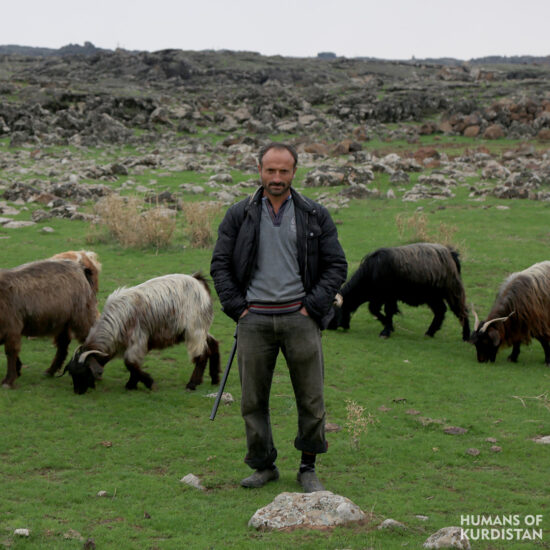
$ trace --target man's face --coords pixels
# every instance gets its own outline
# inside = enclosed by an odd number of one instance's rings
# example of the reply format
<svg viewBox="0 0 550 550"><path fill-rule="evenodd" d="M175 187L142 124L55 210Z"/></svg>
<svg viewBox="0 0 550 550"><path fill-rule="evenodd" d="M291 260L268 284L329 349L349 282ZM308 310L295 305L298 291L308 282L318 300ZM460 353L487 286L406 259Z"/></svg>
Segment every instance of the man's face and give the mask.
<svg viewBox="0 0 550 550"><path fill-rule="evenodd" d="M274 148L267 151L263 157L262 164L258 166L261 181L264 191L264 196L279 197L286 198L290 193L290 187L296 171L292 154L287 149L278 149Z"/></svg>

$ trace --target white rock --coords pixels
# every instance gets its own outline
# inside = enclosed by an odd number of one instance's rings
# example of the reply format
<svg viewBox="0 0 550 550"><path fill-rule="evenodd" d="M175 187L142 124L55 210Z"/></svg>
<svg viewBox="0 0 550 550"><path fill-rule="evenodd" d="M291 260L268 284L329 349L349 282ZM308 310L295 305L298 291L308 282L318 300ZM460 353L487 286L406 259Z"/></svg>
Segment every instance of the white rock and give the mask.
<svg viewBox="0 0 550 550"><path fill-rule="evenodd" d="M535 442L541 444L550 444L550 435L546 436L541 436L534 439Z"/></svg>
<svg viewBox="0 0 550 550"><path fill-rule="evenodd" d="M383 521L378 527L379 530L386 529L397 529L402 530L406 529L406 526L402 523L390 518L388 518Z"/></svg>
<svg viewBox="0 0 550 550"><path fill-rule="evenodd" d="M14 535L21 536L29 537L30 535L30 533L29 529L23 528L19 528L14 530Z"/></svg>
<svg viewBox="0 0 550 550"><path fill-rule="evenodd" d="M200 479L196 476L194 474L190 473L182 478L180 482L184 483L190 486L200 490L205 490L204 486L201 485Z"/></svg>
<svg viewBox="0 0 550 550"><path fill-rule="evenodd" d="M290 527L314 529L340 525L355 521L359 521L365 518L365 514L350 500L340 495L336 495L329 491L318 491L311 493L293 493L285 492L280 494L268 505L256 511L250 520L248 525L257 529L265 529L269 530L282 529Z"/></svg>
<svg viewBox="0 0 550 550"><path fill-rule="evenodd" d="M231 393L227 392L223 392L221 397L220 402L224 404L231 404L235 401ZM217 396L217 393L211 393L206 395L207 398L214 398L214 400Z"/></svg>
<svg viewBox="0 0 550 550"><path fill-rule="evenodd" d="M11 221L3 225L3 227L6 228L14 229L31 226L36 225L36 223L35 222L27 221Z"/></svg>
<svg viewBox="0 0 550 550"><path fill-rule="evenodd" d="M468 539L464 534L464 537L462 528L454 526L449 527L445 527L433 534L424 542L423 547L429 549L454 548L465 550L469 550L471 547Z"/></svg>

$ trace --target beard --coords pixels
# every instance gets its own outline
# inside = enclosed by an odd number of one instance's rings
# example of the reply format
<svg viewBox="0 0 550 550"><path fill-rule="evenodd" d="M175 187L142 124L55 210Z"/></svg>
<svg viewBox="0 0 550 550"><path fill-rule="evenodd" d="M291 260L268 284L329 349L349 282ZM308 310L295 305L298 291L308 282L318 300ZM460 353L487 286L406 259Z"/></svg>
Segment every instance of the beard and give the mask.
<svg viewBox="0 0 550 550"><path fill-rule="evenodd" d="M265 191L268 195L275 196L280 196L286 194L290 188L291 183L281 182L262 182Z"/></svg>

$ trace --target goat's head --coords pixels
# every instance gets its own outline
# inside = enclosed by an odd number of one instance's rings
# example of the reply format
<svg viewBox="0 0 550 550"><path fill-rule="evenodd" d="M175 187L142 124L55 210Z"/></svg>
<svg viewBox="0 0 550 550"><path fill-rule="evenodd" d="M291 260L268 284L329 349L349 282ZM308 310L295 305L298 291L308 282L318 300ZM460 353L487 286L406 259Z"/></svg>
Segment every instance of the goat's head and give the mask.
<svg viewBox="0 0 550 550"><path fill-rule="evenodd" d="M504 323L514 312L505 317L501 317L489 320L481 323L476 313L474 312L475 321L474 328L469 340L476 348L478 362L482 363L489 362L495 362L497 353L502 343L502 326L499 327L498 323Z"/></svg>
<svg viewBox="0 0 550 550"><path fill-rule="evenodd" d="M330 330L336 330L339 326L347 330L350 326L351 315L347 309L343 307L344 301L342 296L339 292L335 297L333 304L333 315L327 327Z"/></svg>
<svg viewBox="0 0 550 550"><path fill-rule="evenodd" d="M106 361L107 355L99 351L95 350L83 351L79 348L75 352L71 360L66 366L65 371L69 371L73 381L74 392L78 394L84 394L88 388L95 388L95 381L101 379L103 371L103 365Z"/></svg>

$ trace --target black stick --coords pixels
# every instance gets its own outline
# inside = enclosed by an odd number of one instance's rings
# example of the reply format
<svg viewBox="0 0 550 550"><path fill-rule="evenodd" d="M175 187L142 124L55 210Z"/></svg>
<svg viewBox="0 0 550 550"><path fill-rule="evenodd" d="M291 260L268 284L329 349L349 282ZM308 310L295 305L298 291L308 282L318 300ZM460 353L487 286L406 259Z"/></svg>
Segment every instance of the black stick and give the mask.
<svg viewBox="0 0 550 550"><path fill-rule="evenodd" d="M233 346L232 347L228 361L221 381L216 399L211 412L210 420L214 421L217 411L227 380L237 348L237 326L235 329Z"/></svg>

